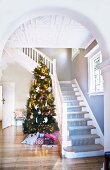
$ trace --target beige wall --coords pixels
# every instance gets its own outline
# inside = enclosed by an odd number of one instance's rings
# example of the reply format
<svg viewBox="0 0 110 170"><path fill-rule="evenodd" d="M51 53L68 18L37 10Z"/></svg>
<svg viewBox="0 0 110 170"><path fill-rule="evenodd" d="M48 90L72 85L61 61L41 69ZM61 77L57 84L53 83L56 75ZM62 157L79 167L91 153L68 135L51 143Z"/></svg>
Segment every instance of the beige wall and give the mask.
<svg viewBox="0 0 110 170"><path fill-rule="evenodd" d="M72 70L71 72L72 68L71 53L71 48L39 48L40 52L41 51L49 57L53 59L56 59L56 63L57 71L58 79L63 81L67 81L72 79Z"/></svg>
<svg viewBox="0 0 110 170"><path fill-rule="evenodd" d="M83 93L86 98L89 105L98 123L103 133L104 133L104 96L102 95L95 95L89 96L88 91L88 75L89 77L88 72L88 58L84 57L84 55L88 53L90 50L91 49L98 43L95 42L91 44L86 50L82 49L81 48L80 53L73 61L72 68L73 72L72 70L73 78L75 78L76 79Z"/></svg>
<svg viewBox="0 0 110 170"><path fill-rule="evenodd" d="M23 68L16 63L11 63L13 64L9 64L7 68L4 72L2 78L1 82L2 81L11 82L15 82L15 109L25 108L25 107L27 100L27 96L29 92L30 84L32 76L31 73L28 72Z"/></svg>

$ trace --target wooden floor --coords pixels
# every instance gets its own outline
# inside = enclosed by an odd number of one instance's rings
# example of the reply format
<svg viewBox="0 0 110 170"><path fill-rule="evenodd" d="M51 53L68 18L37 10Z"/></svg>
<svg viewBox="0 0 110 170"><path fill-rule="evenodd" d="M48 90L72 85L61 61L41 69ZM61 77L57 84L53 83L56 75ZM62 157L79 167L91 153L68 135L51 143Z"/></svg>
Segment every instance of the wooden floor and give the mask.
<svg viewBox="0 0 110 170"><path fill-rule="evenodd" d="M21 141L24 139L24 135L22 132L22 128L20 127L15 128L17 127L12 126L12 127L7 128L2 131L0 127L0 170L101 170L101 169L103 162L103 157L98 157L79 159L71 159L61 158L59 153L59 147L50 148L44 147L46 148L42 148L35 146L30 146L22 144L21 145Z"/></svg>

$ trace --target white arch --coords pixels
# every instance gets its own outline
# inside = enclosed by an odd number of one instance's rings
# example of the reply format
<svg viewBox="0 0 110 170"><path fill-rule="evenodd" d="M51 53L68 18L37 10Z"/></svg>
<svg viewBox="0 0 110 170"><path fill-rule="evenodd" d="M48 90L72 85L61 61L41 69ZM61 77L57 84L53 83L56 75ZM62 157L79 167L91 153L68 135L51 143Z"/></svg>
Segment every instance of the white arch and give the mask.
<svg viewBox="0 0 110 170"><path fill-rule="evenodd" d="M93 35L96 39L99 45L102 52L103 58L104 59L105 59L109 56L108 53L106 46L106 44L104 40L104 37L102 36L100 32L94 24L93 21L90 20L90 18L88 18L82 14L78 12L67 8L57 7L46 7L44 8L34 9L30 11L29 11L19 18L12 24L7 28L7 32L5 32L4 38L2 44L2 49L1 53L2 52L8 39L18 27L26 21L30 19L38 16L51 15L60 15L67 16L73 19L74 20L75 20L85 26Z"/></svg>

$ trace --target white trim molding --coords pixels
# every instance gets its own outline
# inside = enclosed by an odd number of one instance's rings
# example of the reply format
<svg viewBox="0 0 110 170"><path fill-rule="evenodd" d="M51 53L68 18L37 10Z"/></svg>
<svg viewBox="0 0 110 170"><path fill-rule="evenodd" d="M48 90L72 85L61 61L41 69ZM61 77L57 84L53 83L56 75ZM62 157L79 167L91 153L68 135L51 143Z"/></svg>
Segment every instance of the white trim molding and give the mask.
<svg viewBox="0 0 110 170"><path fill-rule="evenodd" d="M99 45L98 44L88 52L84 57L87 57L85 58L89 57L90 58L98 52L100 51Z"/></svg>
<svg viewBox="0 0 110 170"><path fill-rule="evenodd" d="M72 48L72 62L74 60L77 55L78 57L79 52L80 54L80 49L78 48Z"/></svg>
<svg viewBox="0 0 110 170"><path fill-rule="evenodd" d="M86 57L88 57L88 92L89 96L103 95L103 79L101 73L100 68L98 67L100 64L94 65L96 64L95 61L97 59L99 59L101 64L102 61L102 56L98 43L89 53L88 52ZM99 70L97 74L98 79L99 77L99 82L96 83L95 75L97 73L94 71L96 66L97 70ZM98 90L97 87L96 89L97 85L99 85ZM100 83L100 85L98 84L97 83Z"/></svg>
<svg viewBox="0 0 110 170"><path fill-rule="evenodd" d="M99 69L100 67L102 75L104 72L110 71L110 58L109 58L105 60L100 64L98 66Z"/></svg>

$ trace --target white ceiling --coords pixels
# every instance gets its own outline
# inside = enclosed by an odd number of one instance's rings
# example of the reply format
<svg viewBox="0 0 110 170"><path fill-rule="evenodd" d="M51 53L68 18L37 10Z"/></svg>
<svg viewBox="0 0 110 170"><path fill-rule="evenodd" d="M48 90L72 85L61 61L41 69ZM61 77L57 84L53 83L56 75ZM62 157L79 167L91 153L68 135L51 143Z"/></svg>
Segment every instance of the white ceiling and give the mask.
<svg viewBox="0 0 110 170"><path fill-rule="evenodd" d="M79 23L68 17L64 16L55 15L53 16L40 16L36 18L34 18L21 25L11 36L8 41L6 45L8 47L34 47L53 48L86 48L94 39L91 33L83 26Z"/></svg>

